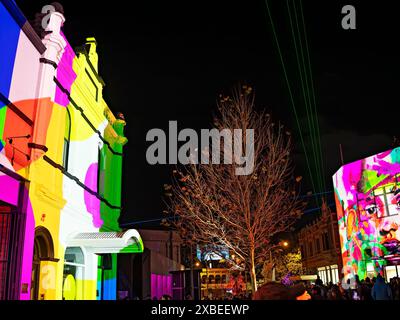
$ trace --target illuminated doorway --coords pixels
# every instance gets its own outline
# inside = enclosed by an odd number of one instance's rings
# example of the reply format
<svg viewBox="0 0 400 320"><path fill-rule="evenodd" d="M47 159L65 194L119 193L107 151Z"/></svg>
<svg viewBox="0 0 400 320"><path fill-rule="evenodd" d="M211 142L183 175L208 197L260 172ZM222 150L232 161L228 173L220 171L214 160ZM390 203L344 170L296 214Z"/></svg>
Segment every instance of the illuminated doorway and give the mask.
<svg viewBox="0 0 400 320"><path fill-rule="evenodd" d="M84 300L84 295L83 297L84 291L83 284L85 267L84 263L85 263L83 251L80 247L67 247L65 254L64 266L63 279L63 300Z"/></svg>
<svg viewBox="0 0 400 320"><path fill-rule="evenodd" d="M45 297L43 293L39 296L40 288L40 283L41 261L47 261L51 260L54 261L54 247L51 235L47 229L43 227L39 227L35 229L34 247L34 251L32 267L31 288L31 300L44 300Z"/></svg>

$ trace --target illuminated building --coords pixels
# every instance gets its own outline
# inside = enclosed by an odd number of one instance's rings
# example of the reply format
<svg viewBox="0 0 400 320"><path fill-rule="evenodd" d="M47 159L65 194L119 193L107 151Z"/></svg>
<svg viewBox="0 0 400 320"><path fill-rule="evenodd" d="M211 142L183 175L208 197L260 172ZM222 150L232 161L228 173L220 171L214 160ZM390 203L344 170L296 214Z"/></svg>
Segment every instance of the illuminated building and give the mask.
<svg viewBox="0 0 400 320"><path fill-rule="evenodd" d="M344 267L343 271L346 276L350 277L356 274L362 279L375 276L379 273L389 279L400 274L400 269L398 265L400 260L400 243L399 228L400 220L399 216L400 210L400 148L395 148L342 166L333 177L335 192L342 257Z"/></svg>
<svg viewBox="0 0 400 320"><path fill-rule="evenodd" d="M125 122L122 115L114 116L102 97L103 81L98 74L97 64L96 41L88 37L86 45L75 52L60 29L65 20L61 7L51 13L45 33L39 36L12 0L1 0L0 5L0 241L0 299L116 299L116 287L117 253L143 252L143 246L139 233L134 229L122 231L118 224L120 209L122 159L123 145L128 141L124 136Z"/></svg>
<svg viewBox="0 0 400 320"><path fill-rule="evenodd" d="M236 295L246 292L246 283L245 272L242 272L229 268L229 259L235 259L235 255L230 255L228 247L222 246L197 246L197 258L199 262L199 266L202 265L200 274L201 290L201 295L202 299L212 296L214 298L224 298L227 292Z"/></svg>
<svg viewBox="0 0 400 320"><path fill-rule="evenodd" d="M320 279L326 284L330 282L336 283L340 280L339 277L341 269L339 235L337 225L336 213L332 212L324 201L321 210L321 215L309 225L301 229L298 234L298 239L301 251L302 265L306 274L313 275L319 275Z"/></svg>
<svg viewBox="0 0 400 320"><path fill-rule="evenodd" d="M223 298L228 291L232 292L233 286L231 279L232 278L230 270L226 268L203 268L200 274L201 284L201 295L203 298L207 297L211 294L213 298Z"/></svg>

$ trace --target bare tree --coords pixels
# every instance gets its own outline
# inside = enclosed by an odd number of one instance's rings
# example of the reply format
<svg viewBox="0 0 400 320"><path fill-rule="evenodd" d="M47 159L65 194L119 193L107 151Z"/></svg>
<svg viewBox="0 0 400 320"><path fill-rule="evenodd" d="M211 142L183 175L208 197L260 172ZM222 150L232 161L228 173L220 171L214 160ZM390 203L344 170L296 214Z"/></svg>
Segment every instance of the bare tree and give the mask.
<svg viewBox="0 0 400 320"><path fill-rule="evenodd" d="M256 280L256 267L262 266L273 246L273 237L281 232L288 231L301 213L301 204L298 200L290 157L291 145L291 136L280 123L273 123L270 115L264 112L256 112L254 104L254 95L250 87L244 86L233 92L232 97L221 97L218 106L218 114L215 119L215 126L218 130L229 129L242 129L243 134L248 129L254 129L254 171L248 175L236 175L236 164L213 164L187 165L181 170L175 170L173 184L167 187L170 198L169 206L176 219L174 223L183 238L188 238L209 246L225 246L234 257L230 262L237 267L244 266L250 274L253 292L257 291ZM246 139L242 140L242 150L246 149ZM222 154L225 148L218 148Z"/></svg>

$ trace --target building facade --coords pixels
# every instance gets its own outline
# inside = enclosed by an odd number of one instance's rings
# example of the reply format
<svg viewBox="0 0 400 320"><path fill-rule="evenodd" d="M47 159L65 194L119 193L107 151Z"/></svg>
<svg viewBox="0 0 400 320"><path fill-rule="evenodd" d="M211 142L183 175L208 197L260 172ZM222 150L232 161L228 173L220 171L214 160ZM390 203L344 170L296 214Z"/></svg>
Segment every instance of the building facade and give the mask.
<svg viewBox="0 0 400 320"><path fill-rule="evenodd" d="M235 283L231 274L230 270L226 268L203 268L200 274L201 284L201 293L202 299L210 297L215 298L225 298L227 291L232 292L234 287ZM244 280L243 285L245 288Z"/></svg>
<svg viewBox="0 0 400 320"><path fill-rule="evenodd" d="M337 225L337 218L336 213L331 211L324 201L321 208L321 216L314 220L313 223L301 229L298 234L298 239L301 252L302 264L305 273L310 275L317 274L325 284L331 282L335 284L339 282L341 273L340 248L340 243Z"/></svg>
<svg viewBox="0 0 400 320"><path fill-rule="evenodd" d="M120 230L118 220L121 210L121 178L123 147L127 140L124 136L125 122L122 115L114 116L102 96L104 82L98 74L98 61L95 38L88 38L86 44L74 52L62 30L65 18L61 7L50 13L48 23L43 33L38 35L12 0L1 0L0 9L0 121L0 299L116 299L117 258L118 254L144 251L139 233L135 230Z"/></svg>
<svg viewBox="0 0 400 320"><path fill-rule="evenodd" d="M339 229L340 235L341 252L344 268L344 272L347 277L353 277L357 275L362 279L380 274L389 279L400 274L400 233L399 229L400 221L400 148L395 148L342 166L333 176Z"/></svg>
<svg viewBox="0 0 400 320"><path fill-rule="evenodd" d="M174 278L172 273L184 270L185 268L181 263L181 247L182 241L177 232L172 230L158 229L138 229L144 245L144 251L140 254L124 255L119 257L119 267L118 271L119 277L119 292L124 292L121 297L146 299L155 298L160 299L164 295L174 296L173 287Z"/></svg>

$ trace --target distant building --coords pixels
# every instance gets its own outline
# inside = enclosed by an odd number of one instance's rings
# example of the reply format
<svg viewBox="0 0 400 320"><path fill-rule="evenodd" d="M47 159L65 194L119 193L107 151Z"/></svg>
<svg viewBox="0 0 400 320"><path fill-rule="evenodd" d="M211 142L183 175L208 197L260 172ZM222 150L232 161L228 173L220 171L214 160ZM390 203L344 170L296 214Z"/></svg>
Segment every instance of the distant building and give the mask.
<svg viewBox="0 0 400 320"><path fill-rule="evenodd" d="M156 297L160 299L164 294L173 296L173 276L170 272L184 270L184 266L181 263L181 245L182 241L176 231L160 228L158 229L140 229L140 233L144 244L144 252L139 254L123 255L118 256L118 290L121 298L126 297L130 299L138 298L141 299L148 299Z"/></svg>
<svg viewBox="0 0 400 320"><path fill-rule="evenodd" d="M201 289L201 299L211 298L224 298L227 293L232 293L233 295L237 295L246 291L246 276L245 272L234 271L229 268L228 260L231 258L228 248L223 246L213 246L209 247L205 246L203 247L197 246L197 258L202 268L200 273Z"/></svg>
<svg viewBox="0 0 400 320"><path fill-rule="evenodd" d="M298 239L300 247L303 267L306 274L317 274L325 284L331 282L336 283L340 280L339 275L341 270L340 251L340 243L338 230L336 213L331 211L324 201L321 209L322 213L320 217L316 219L313 223L301 229L298 235Z"/></svg>

